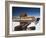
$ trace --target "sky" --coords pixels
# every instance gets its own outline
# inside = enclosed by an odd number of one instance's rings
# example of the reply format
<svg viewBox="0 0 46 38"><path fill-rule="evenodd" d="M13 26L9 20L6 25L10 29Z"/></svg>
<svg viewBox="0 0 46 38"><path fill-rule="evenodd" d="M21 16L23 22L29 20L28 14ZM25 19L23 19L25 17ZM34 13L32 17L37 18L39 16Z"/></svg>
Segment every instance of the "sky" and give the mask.
<svg viewBox="0 0 46 38"><path fill-rule="evenodd" d="M39 18L40 14L40 8L36 8L30 7L31 8L27 7L12 7L12 16L19 16L22 12L26 12L28 16L38 16Z"/></svg>

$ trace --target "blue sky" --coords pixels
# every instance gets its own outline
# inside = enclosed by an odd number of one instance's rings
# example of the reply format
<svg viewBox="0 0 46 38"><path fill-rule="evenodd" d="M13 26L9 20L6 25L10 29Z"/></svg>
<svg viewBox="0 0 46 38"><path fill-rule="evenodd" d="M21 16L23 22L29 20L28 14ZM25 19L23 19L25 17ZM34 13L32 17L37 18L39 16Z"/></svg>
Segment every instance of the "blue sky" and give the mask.
<svg viewBox="0 0 46 38"><path fill-rule="evenodd" d="M35 8L29 7L31 8L27 7L12 7L12 16L19 16L22 12L26 12L28 16L40 16L40 8Z"/></svg>

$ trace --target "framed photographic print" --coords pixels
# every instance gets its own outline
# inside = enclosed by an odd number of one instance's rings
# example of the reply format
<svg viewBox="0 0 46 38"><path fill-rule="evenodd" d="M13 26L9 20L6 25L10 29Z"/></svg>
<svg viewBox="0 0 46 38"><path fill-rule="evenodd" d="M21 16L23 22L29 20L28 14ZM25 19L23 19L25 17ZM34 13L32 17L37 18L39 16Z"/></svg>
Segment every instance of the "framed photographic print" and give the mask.
<svg viewBox="0 0 46 38"><path fill-rule="evenodd" d="M6 33L5 31L6 34L4 35L9 36L26 36L39 35L44 35L45 31L44 27L45 29L45 20L44 22L45 18L44 20L45 16L45 7L44 3L38 3L30 2L26 2L12 1L6 1L5 4L6 7L5 8L6 13L5 14L5 18L6 22L5 25L5 29Z"/></svg>

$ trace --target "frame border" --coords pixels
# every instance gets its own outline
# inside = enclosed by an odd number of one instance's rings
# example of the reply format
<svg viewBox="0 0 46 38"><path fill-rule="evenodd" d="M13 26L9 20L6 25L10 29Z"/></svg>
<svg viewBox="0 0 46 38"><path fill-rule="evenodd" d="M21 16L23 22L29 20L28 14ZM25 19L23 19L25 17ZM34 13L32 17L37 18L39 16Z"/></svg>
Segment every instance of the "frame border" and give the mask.
<svg viewBox="0 0 46 38"><path fill-rule="evenodd" d="M25 36L30 36L41 35L45 35L45 3L41 3L31 2L26 2L14 1L5 1L5 37L14 37ZM35 5L42 5L43 7L43 33L38 33L26 34L20 34L22 35L18 34L19 35L14 34L10 35L9 32L9 4L16 4L14 3L24 4L28 4L32 5L30 4Z"/></svg>

